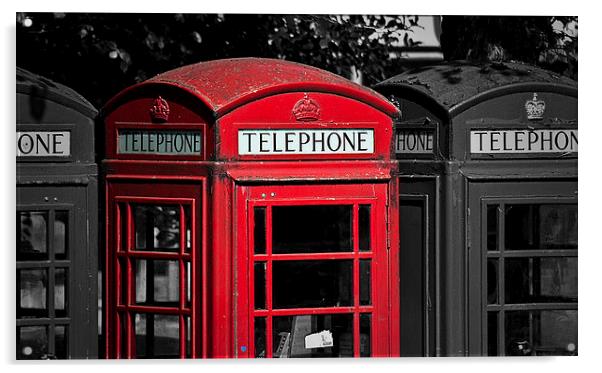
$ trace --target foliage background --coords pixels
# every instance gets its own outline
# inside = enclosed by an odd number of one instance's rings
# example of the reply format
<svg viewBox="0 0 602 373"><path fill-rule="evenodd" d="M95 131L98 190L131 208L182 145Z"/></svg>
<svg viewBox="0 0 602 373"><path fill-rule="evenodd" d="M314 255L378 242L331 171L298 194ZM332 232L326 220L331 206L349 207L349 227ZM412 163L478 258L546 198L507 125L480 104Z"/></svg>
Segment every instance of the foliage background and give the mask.
<svg viewBox="0 0 602 373"><path fill-rule="evenodd" d="M17 13L16 65L73 88L99 108L112 96L124 88L160 73L180 66L207 60L248 56L285 59L318 67L346 77L361 78L362 83L369 86L401 72L416 64L403 58L404 51L420 49L421 41L413 39L413 31L422 26L420 16L382 15L285 15L263 14L141 14L119 13ZM560 17L442 16L441 49L446 60L465 59L479 61L517 60L541 66L577 79L577 17L566 16Z"/></svg>

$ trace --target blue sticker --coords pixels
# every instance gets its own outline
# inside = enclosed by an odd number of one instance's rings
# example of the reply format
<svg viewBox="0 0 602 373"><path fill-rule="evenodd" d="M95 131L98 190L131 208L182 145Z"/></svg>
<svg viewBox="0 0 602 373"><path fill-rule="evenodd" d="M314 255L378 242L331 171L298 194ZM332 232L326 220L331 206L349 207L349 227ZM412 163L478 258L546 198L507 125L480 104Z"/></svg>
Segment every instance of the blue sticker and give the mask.
<svg viewBox="0 0 602 373"><path fill-rule="evenodd" d="M241 350L242 352L246 352L247 351L247 347L245 346L241 346Z"/></svg>

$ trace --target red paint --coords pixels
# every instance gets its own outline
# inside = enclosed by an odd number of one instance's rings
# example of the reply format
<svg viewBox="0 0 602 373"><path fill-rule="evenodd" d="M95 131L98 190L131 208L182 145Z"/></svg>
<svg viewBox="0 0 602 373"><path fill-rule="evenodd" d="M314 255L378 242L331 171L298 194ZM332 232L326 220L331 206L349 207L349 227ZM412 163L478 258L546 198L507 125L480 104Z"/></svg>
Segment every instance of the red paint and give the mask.
<svg viewBox="0 0 602 373"><path fill-rule="evenodd" d="M106 254L105 286L107 290L105 325L107 358L130 358L135 356L134 312L178 315L180 338L178 343L181 358L185 356L184 317L191 317L191 357L253 357L253 317L301 314L347 313L353 315L354 340L359 341L359 313L372 314L372 356L394 356L399 349L398 302L392 300L398 298L397 235L396 204L388 203L395 198L396 186L391 177L395 164L391 157L392 117L398 114L397 109L379 94L325 71L285 61L248 58L207 62L176 69L129 88L115 96L102 111L105 128L105 152ZM263 204L320 204L345 202L354 206L353 217L357 223L359 203L371 204L373 251L359 252L356 241L352 253L333 253L272 255L268 239L268 254L252 256L248 251L252 238L250 207ZM346 258L353 261L354 302L352 307L253 310L252 262L266 260L269 278L273 261L317 259L333 260ZM238 132L242 129L371 129L374 135L374 152L369 154L269 154L260 156L238 155ZM192 252L142 252L120 247L122 234L133 241L131 204L138 202L192 206ZM179 284L179 303L173 307L134 305L131 298L135 285L131 262L136 258L177 260L181 273L189 262L192 269L192 302L188 307L183 301L186 284L182 275ZM124 129L137 130L200 131L203 137L202 152L195 155L117 154L117 132ZM359 306L359 258L372 260L372 305ZM153 122L152 109L160 95L169 109L167 122ZM268 201L261 197L261 190L275 191L279 197ZM126 219L127 231L121 232L121 219ZM130 298L122 302L122 292L127 289ZM358 356L360 345L356 342L352 351ZM268 323L266 332L271 333L272 325ZM273 301L268 291L268 307ZM357 239L356 223L353 233Z"/></svg>

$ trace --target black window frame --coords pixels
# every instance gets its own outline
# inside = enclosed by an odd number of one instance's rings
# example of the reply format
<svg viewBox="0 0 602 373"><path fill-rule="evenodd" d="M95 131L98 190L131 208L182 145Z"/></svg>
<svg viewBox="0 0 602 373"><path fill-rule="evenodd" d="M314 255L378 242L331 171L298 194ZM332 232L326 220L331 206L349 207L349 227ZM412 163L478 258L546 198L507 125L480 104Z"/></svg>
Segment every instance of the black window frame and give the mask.
<svg viewBox="0 0 602 373"><path fill-rule="evenodd" d="M505 260L511 258L544 258L549 257L578 258L578 249L546 249L524 250L506 250L505 234L506 222L505 215L507 205L573 205L578 206L576 198L564 197L534 197L501 197L491 198L485 197L481 198L481 268L481 318L482 332L481 347L483 355L496 356L506 356L506 334L505 325L507 312L520 311L578 311L578 298L573 302L538 302L505 304ZM498 302L494 304L488 304L488 263L490 259L497 259L497 292ZM490 205L497 206L497 250L488 250L488 209ZM497 350L495 354L489 353L489 335L488 318L490 313L497 313ZM531 346L524 346L529 349L524 355L537 355L535 347ZM575 345L575 350L570 353L576 355L578 351L578 345ZM530 323L534 322L531 314L529 315Z"/></svg>

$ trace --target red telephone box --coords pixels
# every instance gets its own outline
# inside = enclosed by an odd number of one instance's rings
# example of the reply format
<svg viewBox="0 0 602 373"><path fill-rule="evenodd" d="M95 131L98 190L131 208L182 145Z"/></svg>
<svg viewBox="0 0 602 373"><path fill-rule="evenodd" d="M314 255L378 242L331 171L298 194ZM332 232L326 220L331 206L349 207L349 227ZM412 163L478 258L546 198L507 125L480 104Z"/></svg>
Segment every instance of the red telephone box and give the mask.
<svg viewBox="0 0 602 373"><path fill-rule="evenodd" d="M103 163L106 180L105 332L107 358L222 357L321 357L398 356L398 306L392 299L398 298L397 221L393 210L397 185L390 179L395 166L391 159L392 118L398 109L373 91L316 68L279 60L234 59L199 63L167 72L123 91L108 103L102 113L106 128L106 158Z"/></svg>

